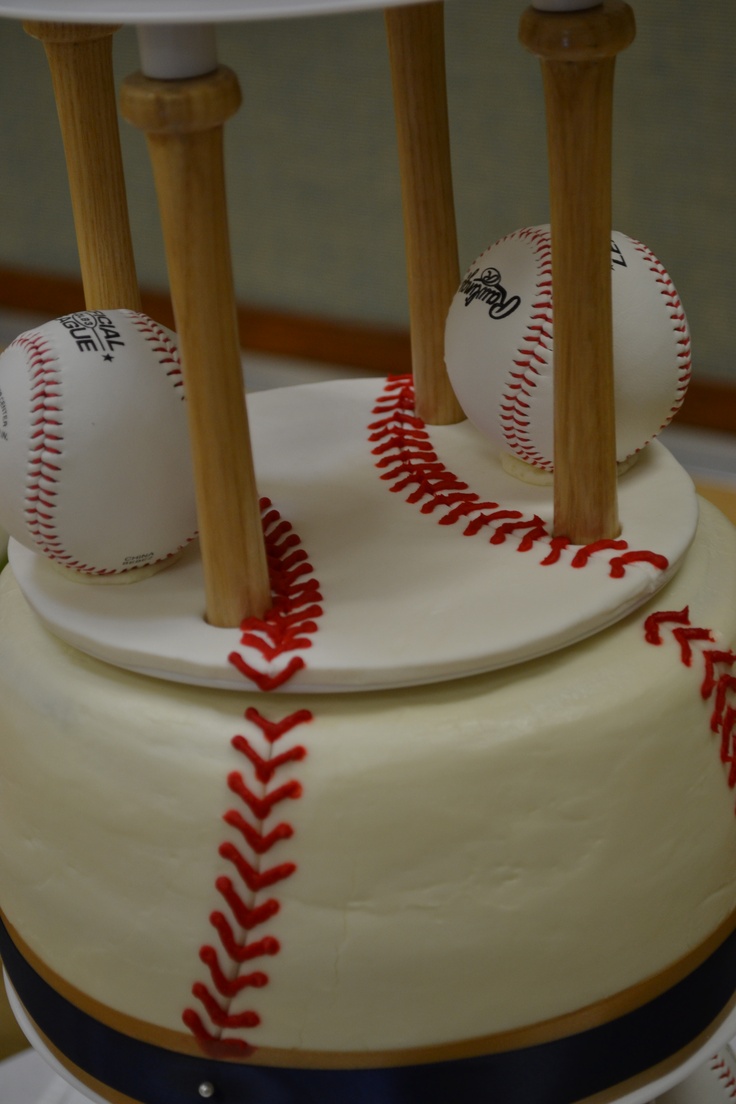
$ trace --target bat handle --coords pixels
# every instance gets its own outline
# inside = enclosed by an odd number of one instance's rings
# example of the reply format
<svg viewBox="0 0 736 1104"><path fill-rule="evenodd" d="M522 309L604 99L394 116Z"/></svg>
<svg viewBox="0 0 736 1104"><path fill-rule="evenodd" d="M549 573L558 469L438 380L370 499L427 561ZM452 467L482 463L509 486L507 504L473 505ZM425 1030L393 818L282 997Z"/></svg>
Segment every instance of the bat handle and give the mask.
<svg viewBox="0 0 736 1104"><path fill-rule="evenodd" d="M48 58L64 145L86 307L90 309L140 308L140 294L136 275L130 231L120 143L112 62L112 38L117 28L112 26L81 25L26 21L24 27L28 34L42 41Z"/></svg>
<svg viewBox="0 0 736 1104"><path fill-rule="evenodd" d="M554 360L554 531L579 545L614 537L620 532L617 501L611 285L611 168L613 79L616 55L635 38L634 13L623 0L606 0L586 10L548 12L529 7L521 18L520 35L522 44L541 59L547 115L553 290Z"/></svg>
<svg viewBox="0 0 736 1104"><path fill-rule="evenodd" d="M385 18L392 77L402 191L416 412L429 424L449 424L465 418L450 384L444 361L444 330L447 313L460 281L451 170L444 51L444 4L436 2L386 9Z"/></svg>
<svg viewBox="0 0 736 1104"><path fill-rule="evenodd" d="M271 592L249 434L235 306L224 179L223 124L240 105L240 90L235 75L221 65L207 74L187 79L158 80L139 73L125 79L120 104L124 117L146 133L157 190L188 405L208 622L219 627L235 627L247 616L261 617L271 605Z"/></svg>

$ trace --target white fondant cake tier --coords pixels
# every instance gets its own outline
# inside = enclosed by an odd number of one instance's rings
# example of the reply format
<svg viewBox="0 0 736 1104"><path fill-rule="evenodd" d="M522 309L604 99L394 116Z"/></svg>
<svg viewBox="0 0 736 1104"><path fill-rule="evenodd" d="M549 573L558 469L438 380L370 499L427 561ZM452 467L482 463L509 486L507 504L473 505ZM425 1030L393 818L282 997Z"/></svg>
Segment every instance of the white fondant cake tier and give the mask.
<svg viewBox="0 0 736 1104"><path fill-rule="evenodd" d="M676 570L694 535L698 508L691 479L657 441L619 481L620 539L598 546L564 548L552 538L552 488L527 484L506 473L490 444L469 422L439 427L422 426L413 416L409 381L349 380L285 388L249 396L249 414L259 492L273 504L263 510L271 545L281 556L290 589L306 588L295 606L288 594L289 616L300 609L306 630L292 637L288 649L277 648L278 631L252 625L248 633L211 627L204 621L204 588L197 548L189 548L174 566L132 586L83 585L48 561L11 541L11 561L27 598L51 632L100 659L142 673L197 684L242 689L243 673L230 659L235 651L268 688L296 658L305 663L281 688L294 693L398 687L472 675L553 651L597 632L647 600Z"/></svg>
<svg viewBox="0 0 736 1104"><path fill-rule="evenodd" d="M165 1030L184 1040L208 1033L242 1041L296 1065L310 1052L395 1052L475 1040L566 1015L619 994L634 1004L645 981L669 971L730 924L736 905L732 645L736 632L736 532L713 508L703 503L698 533L679 573L643 608L581 643L495 673L409 689L334 695L228 692L158 681L103 664L47 634L22 598L10 568L0 578L0 721L4 738L0 779L0 881L4 914L42 970L100 1018L112 1017L143 1033ZM212 1027L212 1008L225 1004L226 1026Z"/></svg>

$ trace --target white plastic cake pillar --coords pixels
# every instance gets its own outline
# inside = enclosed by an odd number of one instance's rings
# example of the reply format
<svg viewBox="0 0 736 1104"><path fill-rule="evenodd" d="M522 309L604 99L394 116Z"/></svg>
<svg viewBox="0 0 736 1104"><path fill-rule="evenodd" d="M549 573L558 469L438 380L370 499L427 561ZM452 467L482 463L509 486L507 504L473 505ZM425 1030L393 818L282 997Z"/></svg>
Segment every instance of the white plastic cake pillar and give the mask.
<svg viewBox="0 0 736 1104"><path fill-rule="evenodd" d="M410 316L412 357L417 413L429 424L448 424L463 420L464 415L452 389L444 363L444 331L446 315L460 281L451 169L444 54L444 4L436 2L386 9L385 16L392 75L402 189Z"/></svg>
<svg viewBox="0 0 736 1104"><path fill-rule="evenodd" d="M580 545L619 535L617 502L610 249L612 224L611 203L612 98L615 55L633 40L635 28L632 10L621 0L607 0L594 6L579 0L540 0L521 17L520 37L524 46L541 59L547 109L554 306L554 398L555 532Z"/></svg>
<svg viewBox="0 0 736 1104"><path fill-rule="evenodd" d="M117 28L113 26L83 25L28 21L23 24L27 33L43 42L50 67L65 150L86 309L141 309L130 231L118 123L112 63L112 38Z"/></svg>
<svg viewBox="0 0 736 1104"><path fill-rule="evenodd" d="M173 305L187 395L208 621L215 626L234 627L246 616L262 616L272 603L246 411L230 252L223 163L223 124L241 104L236 75L217 63L213 29L209 27L141 27L141 57L147 71L125 79L120 97L123 116L146 132L158 194Z"/></svg>

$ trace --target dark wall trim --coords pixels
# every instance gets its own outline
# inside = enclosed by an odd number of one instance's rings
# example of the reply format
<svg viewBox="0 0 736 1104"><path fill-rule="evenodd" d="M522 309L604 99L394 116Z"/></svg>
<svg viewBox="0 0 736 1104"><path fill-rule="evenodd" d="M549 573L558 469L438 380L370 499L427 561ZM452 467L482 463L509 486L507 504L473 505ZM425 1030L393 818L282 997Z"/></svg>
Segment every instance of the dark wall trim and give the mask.
<svg viewBox="0 0 736 1104"><path fill-rule="evenodd" d="M410 343L407 331L341 320L332 320L239 304L237 311L240 338L243 349L395 374L410 371ZM80 309L83 303L82 282L69 276L0 267L0 308L28 311L54 318ZM693 380L677 420L682 423L736 434L736 385L714 380ZM168 294L151 289L142 291L143 311L163 324L173 328L173 314Z"/></svg>

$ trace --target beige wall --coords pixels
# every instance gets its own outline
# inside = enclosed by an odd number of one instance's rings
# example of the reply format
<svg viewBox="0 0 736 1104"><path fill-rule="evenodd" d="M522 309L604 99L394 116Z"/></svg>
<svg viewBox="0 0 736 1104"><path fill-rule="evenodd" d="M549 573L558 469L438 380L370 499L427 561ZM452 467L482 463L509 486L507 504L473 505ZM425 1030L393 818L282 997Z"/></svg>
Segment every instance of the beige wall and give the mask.
<svg viewBox="0 0 736 1104"><path fill-rule="evenodd" d="M330 316L403 324L406 319L401 213L388 71L381 13L371 13L223 27L220 31L220 56L239 73L245 104L226 132L236 281L239 296L255 303ZM730 335L733 287L731 258L736 240L734 113L736 34L736 4L731 0L632 0L639 28L636 43L618 60L614 195L615 227L645 241L668 267L683 298L693 330L696 374L736 378ZM522 225L547 220L543 109L537 64L516 42L517 25L524 3L511 0L447 0L447 45L455 182L462 267L495 238ZM67 272L76 270L75 249L52 98L42 48L13 23L0 23L0 197L0 265L23 265ZM141 281L163 286L165 270L143 137L122 125L136 250ZM134 32L126 28L116 38L116 66L120 77L137 66Z"/></svg>

